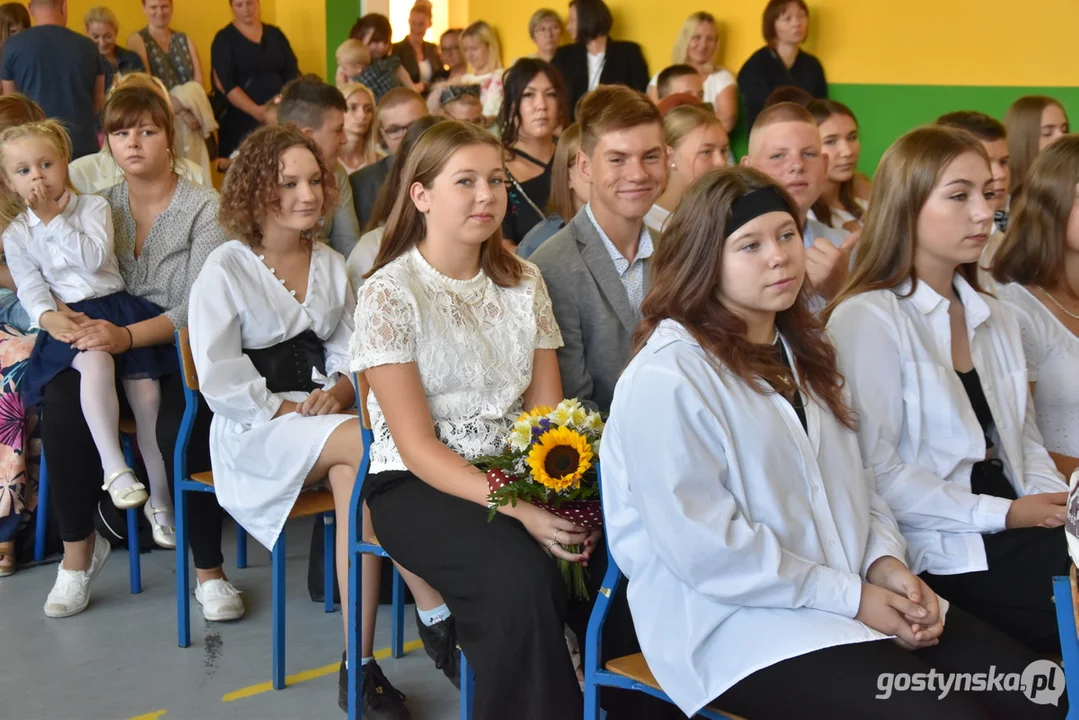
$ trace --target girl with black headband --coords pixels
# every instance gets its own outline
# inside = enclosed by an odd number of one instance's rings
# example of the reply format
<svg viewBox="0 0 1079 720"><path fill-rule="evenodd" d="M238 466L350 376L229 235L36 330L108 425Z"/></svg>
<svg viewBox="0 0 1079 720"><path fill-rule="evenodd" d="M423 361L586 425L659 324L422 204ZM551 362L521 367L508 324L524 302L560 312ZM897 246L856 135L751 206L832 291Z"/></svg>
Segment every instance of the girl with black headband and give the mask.
<svg viewBox="0 0 1079 720"><path fill-rule="evenodd" d="M804 716L839 718L959 718L1064 716L1057 707L1034 705L1018 692L897 692L891 680L903 673L1020 672L1037 657L1009 638L949 605L906 567L904 536L865 472L834 351L813 314L806 308L804 254L794 200L764 175L747 167L716 170L697 182L671 217L653 262L651 290L643 302L635 356L618 382L600 453L606 530L610 551L629 579L627 596L645 660L664 691L689 717L707 705L754 719ZM1062 672L1057 668L1053 680L1063 688Z"/></svg>

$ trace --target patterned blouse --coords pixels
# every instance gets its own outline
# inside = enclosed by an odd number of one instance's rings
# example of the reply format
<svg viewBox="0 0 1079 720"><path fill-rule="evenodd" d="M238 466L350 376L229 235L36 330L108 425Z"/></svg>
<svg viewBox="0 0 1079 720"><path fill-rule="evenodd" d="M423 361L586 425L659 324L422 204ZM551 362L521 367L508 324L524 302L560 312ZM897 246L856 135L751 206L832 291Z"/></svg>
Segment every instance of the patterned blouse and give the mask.
<svg viewBox="0 0 1079 720"><path fill-rule="evenodd" d="M172 199L167 207L155 220L144 242L141 255L135 258L136 224L130 212L128 186L126 181L101 192L111 205L115 237L115 249L121 274L130 293L148 300L165 309L165 314L177 329L187 326L188 304L190 289L210 252L228 239L217 221L219 202L216 191L193 184L181 178L178 182Z"/></svg>
<svg viewBox="0 0 1079 720"><path fill-rule="evenodd" d="M144 43L150 67L150 73L161 80L169 90L176 86L194 80L194 70L186 33L172 31L167 52L152 38L148 26L138 31Z"/></svg>

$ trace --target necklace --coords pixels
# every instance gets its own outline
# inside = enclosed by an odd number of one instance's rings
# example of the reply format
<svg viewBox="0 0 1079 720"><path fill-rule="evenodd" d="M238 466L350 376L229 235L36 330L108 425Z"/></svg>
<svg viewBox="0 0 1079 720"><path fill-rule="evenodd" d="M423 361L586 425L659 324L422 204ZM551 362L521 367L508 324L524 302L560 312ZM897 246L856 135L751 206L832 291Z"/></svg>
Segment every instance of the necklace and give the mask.
<svg viewBox="0 0 1079 720"><path fill-rule="evenodd" d="M1044 288L1039 288L1059 309L1069 317L1076 320L1079 320L1079 315L1072 312L1067 309L1050 293Z"/></svg>

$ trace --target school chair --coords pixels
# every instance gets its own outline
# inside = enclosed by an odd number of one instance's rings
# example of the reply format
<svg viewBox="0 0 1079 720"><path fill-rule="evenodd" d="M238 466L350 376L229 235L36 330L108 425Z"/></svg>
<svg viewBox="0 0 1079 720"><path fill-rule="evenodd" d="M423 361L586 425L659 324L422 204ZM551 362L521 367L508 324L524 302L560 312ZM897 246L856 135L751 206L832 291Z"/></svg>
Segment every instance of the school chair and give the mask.
<svg viewBox="0 0 1079 720"><path fill-rule="evenodd" d="M373 538L371 542L363 541L362 487L368 470L373 436L367 406L369 386L363 374L352 373L352 381L361 420L361 434L363 453L350 503L349 551L350 555L349 570L350 620L348 632L348 659L359 658L359 635L362 613L361 561L363 553L389 559L389 555ZM394 658L403 657L404 617L404 581L394 565L392 601L391 651ZM363 715L359 700L362 692L362 664L350 659L348 670L348 720L358 720ZM462 652L460 663L461 682L460 715L462 720L471 720L474 676Z"/></svg>
<svg viewBox="0 0 1079 720"><path fill-rule="evenodd" d="M600 720L601 716L599 691L602 686L642 692L669 703L674 704L655 679L642 653L617 658L607 662L604 668L600 668L603 628L613 599L619 589L623 576L608 546L607 555L608 566L589 619L583 651L585 676L584 695L585 711L583 720ZM744 720L737 716L707 706L694 716L711 720Z"/></svg>
<svg viewBox="0 0 1079 720"><path fill-rule="evenodd" d="M199 384L189 340L188 330L184 328L176 332L176 341L184 383L185 409L174 452L175 503L177 548L176 555L178 643L180 647L190 647L190 579L185 496L187 492L214 492L213 472L187 473L187 451L198 408ZM324 553L324 611L330 614L335 609L333 597L335 543L334 538L334 507L332 491L321 489L301 492L289 515L288 519L318 515L323 527ZM285 688L285 549L286 533L284 527L271 552L272 602L272 687L278 690ZM246 567L246 532L238 525L238 568Z"/></svg>
<svg viewBox="0 0 1079 720"><path fill-rule="evenodd" d="M1076 610L1079 606L1079 592L1076 585L1076 567L1073 563L1069 576L1058 576L1053 578L1054 597L1061 645L1061 652L1065 677L1065 688L1067 692L1069 705L1068 720L1079 718L1079 636L1077 632Z"/></svg>
<svg viewBox="0 0 1079 720"><path fill-rule="evenodd" d="M41 445L38 490L38 500L35 530L34 562L42 562L45 557L48 514L48 503L50 489L44 444ZM127 525L127 539L129 562L130 592L135 595L141 593L141 568L138 523L138 514L142 511L141 507L128 509L126 513ZM133 441L136 431L134 419L122 418L119 424L121 445L128 467L135 468L135 457Z"/></svg>

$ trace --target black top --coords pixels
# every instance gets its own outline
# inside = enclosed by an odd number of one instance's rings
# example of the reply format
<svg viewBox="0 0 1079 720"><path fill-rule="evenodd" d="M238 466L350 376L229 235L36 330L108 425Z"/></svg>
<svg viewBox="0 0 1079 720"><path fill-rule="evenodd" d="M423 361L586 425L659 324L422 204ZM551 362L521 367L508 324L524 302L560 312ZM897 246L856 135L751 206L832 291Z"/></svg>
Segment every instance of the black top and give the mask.
<svg viewBox="0 0 1079 720"><path fill-rule="evenodd" d="M804 51L799 51L792 66L788 69L775 51L770 47L765 46L754 53L744 64L738 74L738 85L744 102L746 127L751 127L771 92L780 87L787 86L796 86L810 93L816 98L828 98L828 87L822 65L816 57Z"/></svg>
<svg viewBox="0 0 1079 720"><path fill-rule="evenodd" d="M114 66L108 59L103 57L105 69L105 92L108 93L116 76L134 72L147 72L141 58L138 54L117 45L115 51L118 64Z"/></svg>
<svg viewBox="0 0 1079 720"><path fill-rule="evenodd" d="M376 202L380 190L389 175L393 160L392 154L349 175L349 182L351 186L355 211L362 231L366 229Z"/></svg>
<svg viewBox="0 0 1079 720"><path fill-rule="evenodd" d="M600 77L600 84L624 85L645 93L650 80L647 64L639 45L631 42L608 39L603 68ZM566 85L569 105L568 109L571 123L575 115L576 104L588 91L589 80L587 50L584 44L572 44L559 47L551 63L559 70Z"/></svg>
<svg viewBox="0 0 1079 720"><path fill-rule="evenodd" d="M542 211L546 208L549 199L553 158L547 164L520 150L511 150L515 155L544 169L538 176L518 183L507 169L506 173L510 180L508 191L509 202L506 215L502 227L503 237L515 244L519 243L531 229L544 220L546 216Z"/></svg>
<svg viewBox="0 0 1079 720"><path fill-rule="evenodd" d="M390 53L400 59L401 63L414 83L420 82L419 61L407 37L405 39L393 45ZM429 42L423 42L424 58L431 62L432 76L428 82L428 86L440 78L443 72L443 65L437 45Z"/></svg>
<svg viewBox="0 0 1079 720"><path fill-rule="evenodd" d="M985 436L987 450L993 448L994 444L991 439L990 434L995 425L991 410L986 399L977 370L973 369L967 372L956 371L961 380L970 402Z"/></svg>
<svg viewBox="0 0 1079 720"><path fill-rule="evenodd" d="M299 76L297 60L288 40L280 28L265 23L260 43L254 43L242 34L236 26L230 23L216 34L211 47L211 64L225 95L235 88L240 88L257 104L264 105L279 93L285 84ZM220 155L227 157L237 148L247 134L259 126L259 121L231 104L220 120Z"/></svg>
<svg viewBox="0 0 1079 720"><path fill-rule="evenodd" d="M799 391L795 385L788 395L783 388L772 386L780 396L787 400L795 411L804 430L808 432L807 416L805 410L805 404ZM778 341L773 347L779 361L791 371L791 377L793 380L794 375L792 367L782 342Z"/></svg>

